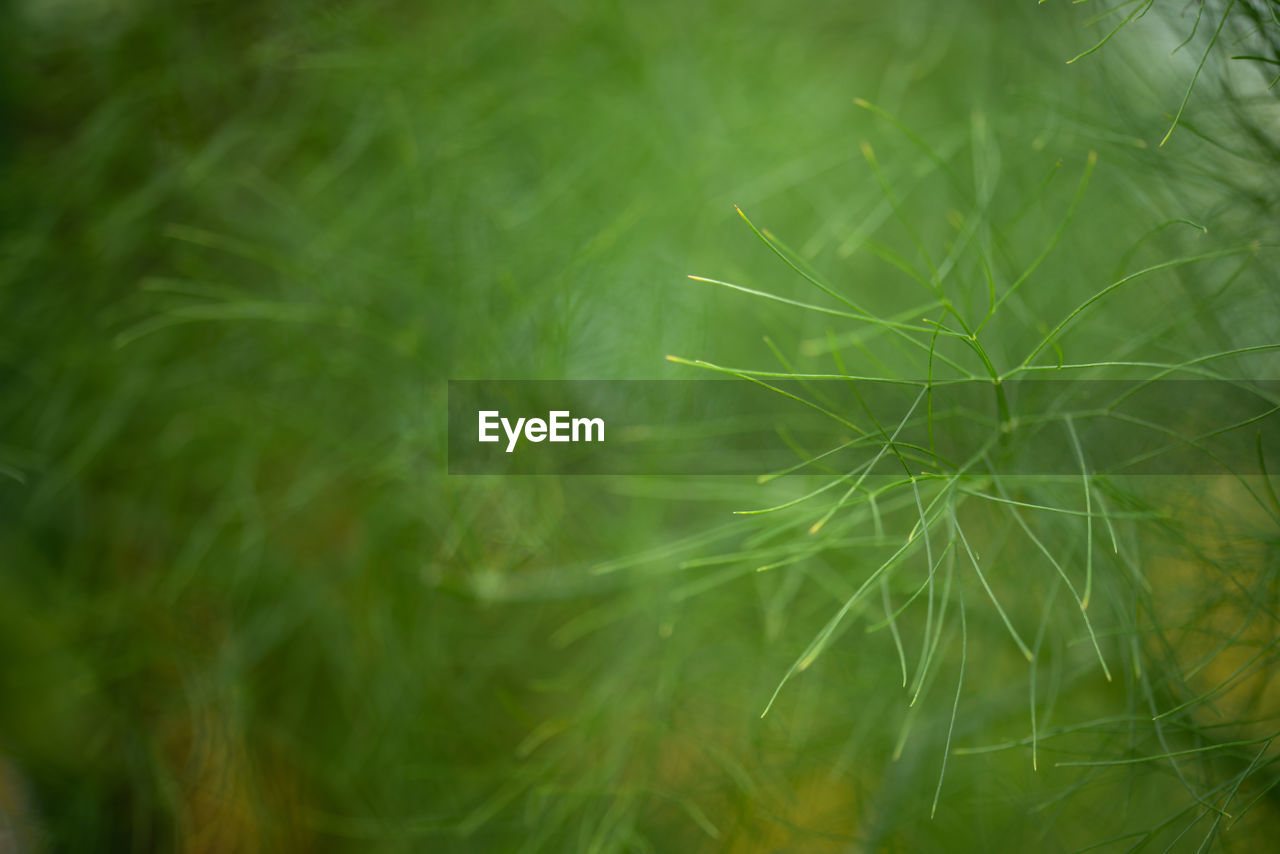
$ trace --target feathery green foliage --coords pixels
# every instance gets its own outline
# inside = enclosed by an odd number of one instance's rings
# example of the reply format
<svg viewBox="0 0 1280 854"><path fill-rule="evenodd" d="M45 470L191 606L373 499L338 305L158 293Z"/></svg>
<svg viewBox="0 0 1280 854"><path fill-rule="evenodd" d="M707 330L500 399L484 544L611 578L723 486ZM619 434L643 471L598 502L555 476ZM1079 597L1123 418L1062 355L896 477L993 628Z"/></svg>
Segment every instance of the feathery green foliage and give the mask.
<svg viewBox="0 0 1280 854"><path fill-rule="evenodd" d="M1090 414L1011 393L1022 379L1278 378L1275 80L1280 28L1272 2L1053 4L510 3L137 3L10 3L4 15L0 412L0 845L23 850L695 851L1255 850L1279 828L1276 688L1280 504L1267 474L1144 477L1097 474L1082 433ZM445 474L446 378L678 378L707 375L805 382L811 406L859 429L860 468L837 470L833 449L800 447L789 469L757 478L463 478ZM949 429L928 390L959 380L990 385L990 409L960 416L986 439L972 459L945 461L898 440L907 428ZM830 408L821 384L877 378L911 390L896 422ZM1014 475L1019 452L1051 435L1078 472ZM1276 472L1275 443L1249 432L1248 466ZM1154 425L1173 443L1203 443L1191 422Z"/></svg>

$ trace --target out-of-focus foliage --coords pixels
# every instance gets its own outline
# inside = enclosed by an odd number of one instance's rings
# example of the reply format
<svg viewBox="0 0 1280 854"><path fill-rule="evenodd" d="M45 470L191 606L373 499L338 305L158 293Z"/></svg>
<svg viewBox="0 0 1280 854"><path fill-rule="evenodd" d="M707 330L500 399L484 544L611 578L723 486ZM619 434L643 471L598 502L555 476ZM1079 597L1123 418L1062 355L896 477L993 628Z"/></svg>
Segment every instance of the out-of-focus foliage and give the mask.
<svg viewBox="0 0 1280 854"><path fill-rule="evenodd" d="M955 704L961 634L953 611L916 704L903 688L895 637L920 654L921 615L867 635L884 611L858 612L761 719L775 687L824 624L913 523L914 503L852 506L827 529L823 553L759 574L760 555L804 556L809 518L731 517L811 490L810 480L450 478L444 472L446 378L682 377L664 354L776 369L763 334L800 369L832 370L833 339L847 365L906 375L916 357L879 339L857 347L859 329L688 281L687 272L719 277L809 302L824 298L742 227L734 203L867 310L888 316L931 300L891 259L922 265L920 244L942 257L976 233L1003 288L1053 246L983 341L1004 368L1047 334L1043 325L1130 270L1232 246L1249 251L1171 270L1090 314L1062 344L1076 362L1115 352L1163 363L1275 339L1275 148L1270 5L1206 4L1187 47L1197 9L1151 9L1095 53L1066 66L1138 5L1088 24L1089 9L995 3L195 2L68 0L5 6L0 155L0 803L0 842L21 850L222 851L607 851L1074 850L1106 839L1193 851L1204 839L1245 850L1277 830L1275 751L1276 527L1261 480L1104 485L1120 542L1100 566L1093 616L1114 677L1104 679L1075 605L1003 514L966 522L1011 619L1038 648L1036 683L974 576L963 576L966 685ZM1071 516L1044 543L1070 573L1114 541ZM979 255L965 250L948 285L958 307L982 315L988 288ZM1219 367L1242 376L1274 376L1274 352L1254 352ZM1197 83L1168 143L1157 149L1193 77ZM1038 763L1031 768L1029 705L1037 707ZM1069 226L1058 231L1089 169L1094 171ZM904 578L884 593L901 605L914 589ZM1214 692L1153 728L1151 717ZM1043 486L1066 505L1079 484Z"/></svg>

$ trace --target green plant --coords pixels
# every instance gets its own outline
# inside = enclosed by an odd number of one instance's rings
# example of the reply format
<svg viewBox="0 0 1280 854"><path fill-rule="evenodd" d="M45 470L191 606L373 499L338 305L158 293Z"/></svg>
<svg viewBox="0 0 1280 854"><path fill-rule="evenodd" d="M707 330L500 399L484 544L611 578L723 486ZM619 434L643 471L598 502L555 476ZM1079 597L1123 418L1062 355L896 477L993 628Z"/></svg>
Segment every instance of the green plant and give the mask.
<svg viewBox="0 0 1280 854"><path fill-rule="evenodd" d="M1254 269L1272 269L1274 223L1267 214L1246 223L1254 234L1237 239L1235 164L1201 166L1229 187L1214 217L1229 239L1213 241L1172 197L1147 206L1175 217L1124 229L1089 254L1119 258L1108 282L1045 273L1065 250L1099 158L1094 152L1065 167L1047 155L1037 166L1049 176L1028 195L1027 163L1012 181L998 173L1020 125L991 130L984 115L974 113L968 146L944 154L890 113L861 99L858 104L890 126L921 163L905 172L946 186L933 192L890 178L868 142L861 147L888 211L857 230L856 248L885 262L927 302L902 297L891 310L870 311L815 272L805 259L739 212L753 234L801 280L827 296L817 305L738 283L690 277L811 313L823 333L800 340L800 368L769 342L782 366L760 370L668 357L680 363L764 384L798 381L825 412L822 383L846 377L852 385L915 379L921 391L897 423L835 408L847 419L867 418L864 463L838 476L798 478L764 509L739 512L772 520L752 537L768 547L725 555L772 573L795 573L822 585L804 564L822 560L840 580L824 583L835 599L762 708L767 715L835 645L897 660L905 719L893 759L922 727L939 769L928 812L934 817L958 758L1016 749L1035 770L1046 752L1054 757L1041 813L1114 786L1158 791L1169 811L1139 807L1109 816L1099 802L1089 830L1055 828L1067 845L1207 850L1255 806L1268 826L1276 782L1276 643L1274 547L1280 510L1265 467L1275 443L1257 434L1255 476L1234 470L1255 451L1252 433L1228 463L1178 423L1143 425L1205 452L1213 466L1181 480L1095 474L1075 432L1074 420L1098 415L1055 400L1048 408L1011 410L1004 388L1025 376L1152 381L1187 374L1227 382L1270 377L1275 350L1270 319L1225 330L1219 323L1228 300L1270 305ZM967 461L944 464L924 446L897 441L903 426L925 423L933 436L931 390L956 382L985 383L994 401L990 412L970 415L990 436ZM1064 435L1080 466L1077 476L1026 476L1017 469L1017 445L1049 426ZM956 733L983 732L982 723L965 725L965 703L983 723L1014 706L981 699L1004 695L1021 685L1026 734L997 744L957 746ZM1067 168L1079 171L1078 187L1058 203L1059 223L1021 221ZM1223 146L1182 118L1187 101L1236 4L1224 6L1160 149L1181 122L1212 146ZM820 466L839 448L800 449L790 475ZM901 477L868 476L881 457L898 458ZM1152 6L1135 10L1077 61L1091 54ZM1157 242L1179 254L1135 265ZM860 625L889 639L842 637ZM795 590L779 584L780 610ZM1268 25L1254 8L1246 6L1250 22ZM918 701L928 696L935 708L918 714ZM1044 294L1046 277L1064 292ZM1038 246L1020 236L1045 234ZM1266 136L1246 124L1256 144ZM1069 783L1062 769L1080 769Z"/></svg>
<svg viewBox="0 0 1280 854"><path fill-rule="evenodd" d="M1003 475L1051 427L1069 464L1077 459L1062 413L989 388L965 427L991 448L961 475L891 438L902 420L846 413L897 474L744 478L462 478L445 474L445 378L686 377L665 352L776 374L933 380L1076 374L1274 376L1274 140L1266 124L1268 68L1273 27L1268 5L1205 5L1194 40L1165 63L1198 11L1139 6L1102 51L1062 64L1106 34L1078 35L1079 9L1003 3L519 2L167 3L133 0L5 5L0 278L0 844L63 851L603 851L1078 850L1129 833L1111 848L1231 848L1274 833L1274 723L1275 501L1263 477L1192 481ZM944 424L923 398L903 431ZM777 298L681 279L689 269Z"/></svg>

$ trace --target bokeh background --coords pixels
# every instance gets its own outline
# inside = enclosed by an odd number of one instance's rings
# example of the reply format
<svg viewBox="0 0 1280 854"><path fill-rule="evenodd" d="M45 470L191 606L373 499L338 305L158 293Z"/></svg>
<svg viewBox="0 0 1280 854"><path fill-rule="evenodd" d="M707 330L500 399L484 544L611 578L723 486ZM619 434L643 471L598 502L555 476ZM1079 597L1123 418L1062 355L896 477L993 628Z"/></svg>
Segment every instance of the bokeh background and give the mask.
<svg viewBox="0 0 1280 854"><path fill-rule="evenodd" d="M488 478L445 475L445 380L704 377L665 355L762 368L836 369L919 376L918 353L860 338L856 325L688 280L697 273L816 303L825 299L745 227L735 203L835 286L878 314L906 312L931 298L891 260L922 266L919 244L947 256L976 217L1002 287L1049 248L1035 275L984 334L995 360L1012 365L1066 311L1128 270L1243 244L1251 251L1172 268L1089 315L1063 344L1069 362L1115 357L1168 362L1277 340L1275 181L1274 19L1267 3L1156 4L769 2L151 2L144 0L15 1L3 5L0 179L0 851L890 851L1257 850L1280 829L1274 762L1277 526L1263 480L1205 479L1115 486L1108 500L1129 514L1119 535L1063 522L1042 540L1075 573L1097 541L1099 590L1092 612L1115 678L1103 679L1074 604L1028 577L1034 553L985 516L971 523L1008 611L1042 655L1032 671L971 579L965 645L952 621L920 700L910 706L893 637L860 617L761 714L780 679L853 588L880 563L882 526L906 534L915 505L862 506L820 554L803 552L809 523L731 514L800 496L815 484L730 478ZM979 253L957 262L952 298L981 317L987 286ZM1259 350L1218 365L1229 375L1278 378L1275 352ZM902 613L901 639L917 655L923 608ZM1034 769L1028 739L1028 684L1043 737ZM1152 716L1213 692L1155 729ZM1194 78L1180 127L1158 147ZM1066 64L1131 17L1101 50ZM763 555L793 564L757 574Z"/></svg>

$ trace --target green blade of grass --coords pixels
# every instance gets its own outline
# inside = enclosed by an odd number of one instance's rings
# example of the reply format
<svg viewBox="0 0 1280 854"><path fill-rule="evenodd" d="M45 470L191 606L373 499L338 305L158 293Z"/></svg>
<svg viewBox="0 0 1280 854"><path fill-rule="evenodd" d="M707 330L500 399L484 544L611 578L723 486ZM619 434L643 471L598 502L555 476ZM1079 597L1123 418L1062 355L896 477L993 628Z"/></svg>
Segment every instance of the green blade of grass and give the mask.
<svg viewBox="0 0 1280 854"><path fill-rule="evenodd" d="M961 655L959 673L944 748L941 768L931 807L930 818L934 818L939 800L946 771L947 762L950 753L961 693L963 688L967 658L967 628L966 611L963 594L963 584L959 581L957 585L958 605L960 614L961 634Z"/></svg>
<svg viewBox="0 0 1280 854"><path fill-rule="evenodd" d="M1224 10L1218 25L1213 34L1189 83L1177 112L1168 130L1157 147L1163 148L1170 138L1180 121L1201 72L1212 50L1218 39L1235 4L1235 0L1230 0Z"/></svg>
<svg viewBox="0 0 1280 854"><path fill-rule="evenodd" d="M969 544L953 507L951 511L955 526L955 531L981 582L1002 621L1005 625L1018 648L1029 662L1033 660L1033 654L1013 625L1007 613L1000 603L982 571L979 560Z"/></svg>

